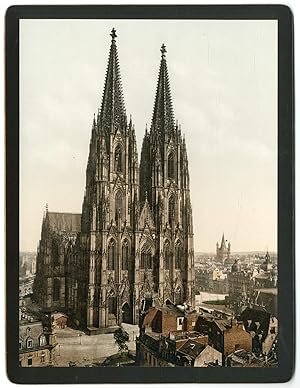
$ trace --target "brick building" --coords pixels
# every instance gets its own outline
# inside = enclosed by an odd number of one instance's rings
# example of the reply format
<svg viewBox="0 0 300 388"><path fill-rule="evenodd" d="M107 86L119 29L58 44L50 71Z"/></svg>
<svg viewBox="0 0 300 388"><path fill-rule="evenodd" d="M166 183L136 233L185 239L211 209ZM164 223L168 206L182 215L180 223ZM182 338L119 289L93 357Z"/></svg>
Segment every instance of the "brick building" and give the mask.
<svg viewBox="0 0 300 388"><path fill-rule="evenodd" d="M222 365L222 354L216 349L208 345L208 334L198 332L192 329L195 327L197 319L197 313L193 312L182 311L173 305L170 304L163 308L152 308L145 316L140 326L140 335L137 339L137 357L136 355L137 364L141 366L180 366L203 367L208 366L208 364L217 365Z"/></svg>
<svg viewBox="0 0 300 388"><path fill-rule="evenodd" d="M53 359L53 350L56 345L55 335L52 334L50 325L47 327L39 320L29 316L24 313L20 312L19 329L19 366L26 367L43 367L52 365Z"/></svg>

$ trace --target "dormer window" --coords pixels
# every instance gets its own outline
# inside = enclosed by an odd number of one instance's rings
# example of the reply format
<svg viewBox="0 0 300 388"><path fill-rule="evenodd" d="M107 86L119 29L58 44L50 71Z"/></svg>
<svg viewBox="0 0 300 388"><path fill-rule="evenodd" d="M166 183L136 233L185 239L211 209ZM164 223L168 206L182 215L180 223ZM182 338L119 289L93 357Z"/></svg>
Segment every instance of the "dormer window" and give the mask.
<svg viewBox="0 0 300 388"><path fill-rule="evenodd" d="M29 337L27 340L27 348L32 348L33 346L33 342L31 338Z"/></svg>

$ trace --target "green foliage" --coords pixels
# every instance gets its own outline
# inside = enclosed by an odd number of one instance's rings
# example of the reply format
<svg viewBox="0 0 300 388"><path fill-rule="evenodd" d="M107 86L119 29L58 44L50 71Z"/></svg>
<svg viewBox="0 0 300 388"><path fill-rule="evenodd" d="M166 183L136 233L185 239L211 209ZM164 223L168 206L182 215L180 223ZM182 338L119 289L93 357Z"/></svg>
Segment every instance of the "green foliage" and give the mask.
<svg viewBox="0 0 300 388"><path fill-rule="evenodd" d="M128 351L128 347L126 343L127 342L129 341L129 335L124 329L120 327L114 333L114 339L116 344L118 345L119 351L120 352Z"/></svg>

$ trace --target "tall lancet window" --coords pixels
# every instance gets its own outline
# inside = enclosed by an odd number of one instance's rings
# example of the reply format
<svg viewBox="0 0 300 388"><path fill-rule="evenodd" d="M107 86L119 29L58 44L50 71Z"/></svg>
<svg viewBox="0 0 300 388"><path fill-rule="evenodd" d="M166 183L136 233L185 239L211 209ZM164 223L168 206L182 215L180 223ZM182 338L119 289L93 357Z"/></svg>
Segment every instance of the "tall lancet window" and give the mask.
<svg viewBox="0 0 300 388"><path fill-rule="evenodd" d="M175 165L174 154L171 152L168 156L168 178L171 179L175 179Z"/></svg>
<svg viewBox="0 0 300 388"><path fill-rule="evenodd" d="M151 269L152 267L152 257L151 250L149 247L148 249L143 247L142 249L141 256L141 269Z"/></svg>
<svg viewBox="0 0 300 388"><path fill-rule="evenodd" d="M115 242L114 240L110 240L108 247L108 270L114 270L115 268L115 263L116 247Z"/></svg>
<svg viewBox="0 0 300 388"><path fill-rule="evenodd" d="M166 243L165 241L164 250L164 268L168 270L170 269L170 262L171 260L170 245L168 241Z"/></svg>
<svg viewBox="0 0 300 388"><path fill-rule="evenodd" d="M60 298L60 279L56 278L54 278L53 283L53 301L58 301Z"/></svg>
<svg viewBox="0 0 300 388"><path fill-rule="evenodd" d="M59 247L58 242L55 238L53 239L52 240L51 251L53 262L53 263L55 266L59 265Z"/></svg>
<svg viewBox="0 0 300 388"><path fill-rule="evenodd" d="M173 194L169 199L168 206L168 220L170 225L171 225L173 220L174 220L175 214L175 199Z"/></svg>
<svg viewBox="0 0 300 388"><path fill-rule="evenodd" d="M114 160L114 168L115 172L117 172L121 173L123 171L122 160L122 153L121 146L118 144L115 149Z"/></svg>
<svg viewBox="0 0 300 388"><path fill-rule="evenodd" d="M181 268L181 264L183 251L182 246L180 242L178 242L176 246L175 253L175 267L176 269L180 269Z"/></svg>
<svg viewBox="0 0 300 388"><path fill-rule="evenodd" d="M123 243L122 248L122 270L128 270L129 264L128 266L129 256L129 247L128 242L126 239Z"/></svg>
<svg viewBox="0 0 300 388"><path fill-rule="evenodd" d="M115 217L116 221L120 216L121 220L123 217L123 196L121 191L118 191L115 196Z"/></svg>

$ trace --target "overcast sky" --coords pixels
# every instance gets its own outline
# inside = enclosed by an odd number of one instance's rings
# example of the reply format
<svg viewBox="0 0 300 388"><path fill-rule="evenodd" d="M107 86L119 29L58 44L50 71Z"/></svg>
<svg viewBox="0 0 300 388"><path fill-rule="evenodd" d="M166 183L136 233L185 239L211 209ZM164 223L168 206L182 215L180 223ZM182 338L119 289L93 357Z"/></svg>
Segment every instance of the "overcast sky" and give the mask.
<svg viewBox="0 0 300 388"><path fill-rule="evenodd" d="M189 162L194 225L194 239L195 251L214 251L216 242L221 240L222 232L231 243L233 251L250 250L277 250L277 21L186 21L108 20L22 20L20 29L20 250L36 250L40 234L43 212L48 202L50 211L81 212L85 181L85 175L93 115L100 106L111 39L109 33L114 26L118 33L117 42L124 95L127 115L131 114L135 126L139 152L146 124L150 126L160 60L161 43L166 43L169 75L175 116L179 121L186 138Z"/></svg>

